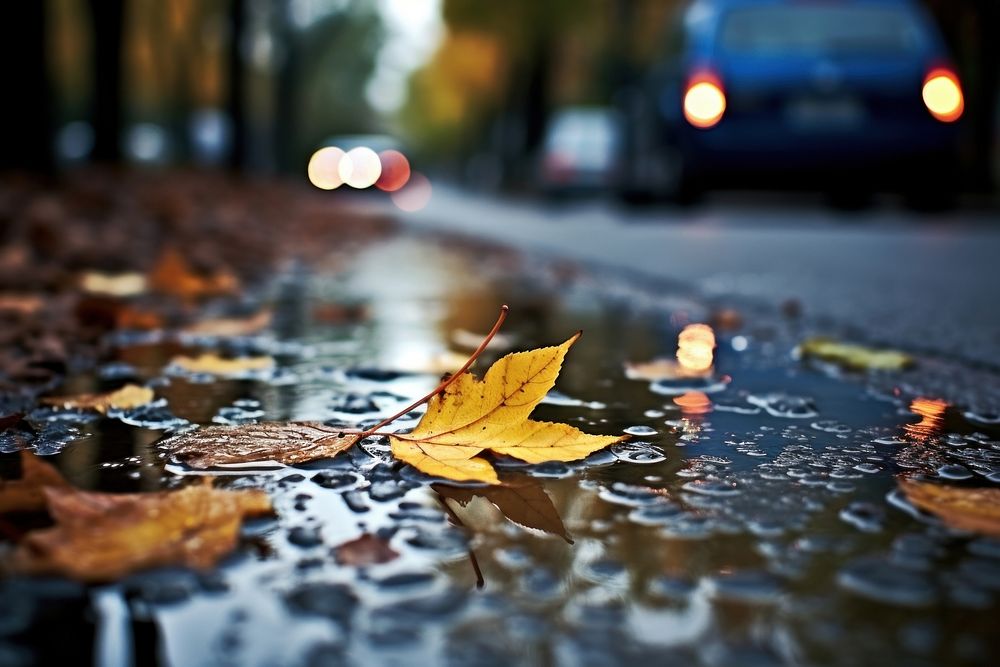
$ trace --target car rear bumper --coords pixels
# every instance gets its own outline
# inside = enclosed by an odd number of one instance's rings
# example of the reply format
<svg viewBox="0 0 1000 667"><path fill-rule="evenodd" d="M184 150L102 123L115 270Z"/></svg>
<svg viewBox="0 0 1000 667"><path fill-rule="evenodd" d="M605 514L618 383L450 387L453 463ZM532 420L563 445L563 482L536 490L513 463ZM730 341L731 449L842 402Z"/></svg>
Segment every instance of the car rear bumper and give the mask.
<svg viewBox="0 0 1000 667"><path fill-rule="evenodd" d="M809 174L863 175L891 181L896 176L905 178L915 170L948 169L953 167L957 154L957 128L932 121L867 123L856 128L801 128L777 123L725 117L719 125L708 130L686 128L679 140L688 167L699 173L731 173L746 172L755 174L781 172L805 176Z"/></svg>

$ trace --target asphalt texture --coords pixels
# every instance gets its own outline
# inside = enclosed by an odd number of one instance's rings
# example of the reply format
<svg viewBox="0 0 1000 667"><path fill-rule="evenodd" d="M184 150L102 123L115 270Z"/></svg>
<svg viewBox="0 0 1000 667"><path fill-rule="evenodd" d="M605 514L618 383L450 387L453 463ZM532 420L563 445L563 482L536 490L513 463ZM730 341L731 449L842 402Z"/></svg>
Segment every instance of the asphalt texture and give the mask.
<svg viewBox="0 0 1000 667"><path fill-rule="evenodd" d="M808 200L773 203L752 198L719 198L695 208L654 207L635 209L599 200L547 203L529 200L507 200L473 195L438 185L427 208L401 217L412 228L469 236L535 252L638 275L688 284L703 295L734 295L777 304L796 302L807 315L830 318L854 330L859 339L943 357L986 370L1000 370L1000 313L996 306L1000 291L1000 211L981 207L937 213L915 213L889 204L859 211L837 211Z"/></svg>

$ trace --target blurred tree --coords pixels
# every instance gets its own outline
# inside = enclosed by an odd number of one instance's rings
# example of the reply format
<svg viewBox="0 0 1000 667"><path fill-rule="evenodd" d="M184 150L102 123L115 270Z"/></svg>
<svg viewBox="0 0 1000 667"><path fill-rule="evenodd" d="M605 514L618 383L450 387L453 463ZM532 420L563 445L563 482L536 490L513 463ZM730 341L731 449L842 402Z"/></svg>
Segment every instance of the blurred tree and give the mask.
<svg viewBox="0 0 1000 667"><path fill-rule="evenodd" d="M381 15L374 0L355 0L345 3L326 3L325 10L315 15L296 15L296 2L287 0L275 17L275 30L281 52L278 58L275 123L278 165L284 171L300 171L323 138L336 134L352 134L378 131L380 121L365 97L365 88L374 71L385 33Z"/></svg>
<svg viewBox="0 0 1000 667"><path fill-rule="evenodd" d="M3 80L6 91L4 106L3 148L0 152L0 167L48 170L52 165L53 143L50 88L47 67L46 3L39 0L0 2L0 54L2 58Z"/></svg>
<svg viewBox="0 0 1000 667"><path fill-rule="evenodd" d="M227 78L226 107L231 126L230 152L228 158L230 168L240 172L247 164L247 119L246 108L247 102L244 83L245 71L243 53L246 42L246 0L230 0L228 12L229 18L228 26L229 30L227 49Z"/></svg>
<svg viewBox="0 0 1000 667"><path fill-rule="evenodd" d="M121 136L123 128L123 109L122 58L125 0L88 0L92 24L94 53L93 58L93 103L92 122L94 130L94 145L91 156L95 161L116 162L121 159Z"/></svg>

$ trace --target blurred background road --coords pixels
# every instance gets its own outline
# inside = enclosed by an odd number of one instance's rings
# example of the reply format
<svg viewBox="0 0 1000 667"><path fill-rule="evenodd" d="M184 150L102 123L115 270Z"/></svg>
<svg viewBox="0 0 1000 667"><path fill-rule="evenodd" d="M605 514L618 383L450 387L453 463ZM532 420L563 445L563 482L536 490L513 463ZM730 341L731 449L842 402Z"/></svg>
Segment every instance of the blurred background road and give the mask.
<svg viewBox="0 0 1000 667"><path fill-rule="evenodd" d="M413 228L462 234L643 276L687 283L703 294L745 296L778 305L795 299L807 315L832 317L858 330L869 339L957 357L973 363L1000 367L1000 314L996 307L1000 229L995 211L970 208L935 214L917 214L893 208L846 212L832 210L807 198L793 200L730 195L691 210L666 207L632 209L605 202L553 205L469 195L455 188L438 187L428 207L406 218Z"/></svg>

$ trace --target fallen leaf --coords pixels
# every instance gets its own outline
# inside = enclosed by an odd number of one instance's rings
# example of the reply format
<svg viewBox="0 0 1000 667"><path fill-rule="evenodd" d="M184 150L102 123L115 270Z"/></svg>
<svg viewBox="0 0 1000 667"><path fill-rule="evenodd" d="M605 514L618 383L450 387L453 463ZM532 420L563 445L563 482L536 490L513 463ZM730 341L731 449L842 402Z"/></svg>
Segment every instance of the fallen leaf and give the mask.
<svg viewBox="0 0 1000 667"><path fill-rule="evenodd" d="M140 295L146 292L148 288L147 277L139 273L106 274L94 271L83 273L80 279L80 285L83 291L90 294L123 298Z"/></svg>
<svg viewBox="0 0 1000 667"><path fill-rule="evenodd" d="M22 451L20 456L22 471L20 479L8 481L0 480L0 514L19 512L40 512L46 509L45 488L60 488L69 487L69 484L56 468L31 452Z"/></svg>
<svg viewBox="0 0 1000 667"><path fill-rule="evenodd" d="M34 295L5 293L7 294L0 294L0 311L11 311L19 313L23 315L31 315L36 313L44 307L45 303L43 299Z"/></svg>
<svg viewBox="0 0 1000 667"><path fill-rule="evenodd" d="M222 318L206 320L191 325L182 329L182 333L194 335L220 337L233 337L253 335L269 327L272 320L272 311L265 309L250 317L244 318Z"/></svg>
<svg viewBox="0 0 1000 667"><path fill-rule="evenodd" d="M529 477L515 481L505 481L499 485L482 488L462 488L439 484L432 487L443 497L453 499L465 508L476 496L481 497L495 506L509 520L521 526L556 535L571 543L572 541L558 512L541 484Z"/></svg>
<svg viewBox="0 0 1000 667"><path fill-rule="evenodd" d="M115 328L120 329L149 331L163 328L164 324L163 318L160 314L156 312L123 306L115 313Z"/></svg>
<svg viewBox="0 0 1000 667"><path fill-rule="evenodd" d="M579 338L577 334L559 346L509 354L495 363L480 381L467 372L430 399L426 413L411 433L390 435L392 452L395 457L430 475L456 480L469 480L497 484L499 480L491 464L477 455L487 450L531 463L577 460L627 437L588 435L567 424L531 421L527 417L554 385L567 350Z"/></svg>
<svg viewBox="0 0 1000 667"><path fill-rule="evenodd" d="M110 582L139 570L170 565L181 565L198 569L210 568L235 548L243 517L271 514L272 510L268 495L260 490L227 491L214 489L207 485L197 485L174 491L140 494L112 494L88 492L65 488L48 487L44 491L49 512L56 524L53 528L29 532L13 552L5 565L10 571L32 575L60 575L86 582Z"/></svg>
<svg viewBox="0 0 1000 667"><path fill-rule="evenodd" d="M457 346L475 350L480 344L484 338L483 334L479 334L463 329L457 329L452 332L451 337L452 342ZM503 351L511 349L516 342L512 336L501 334L495 334L486 347L487 350L498 351Z"/></svg>
<svg viewBox="0 0 1000 667"><path fill-rule="evenodd" d="M426 358L409 358L393 366L398 370L410 373L423 373L435 375L441 375L447 373L455 373L466 363L468 356L449 351L443 351Z"/></svg>
<svg viewBox="0 0 1000 667"><path fill-rule="evenodd" d="M900 479L899 485L909 501L918 507L937 516L947 524L956 528L1000 537L1000 488L973 488L957 487Z"/></svg>
<svg viewBox="0 0 1000 667"><path fill-rule="evenodd" d="M653 381L704 377L707 372L696 372L688 370L674 359L661 358L645 362L624 362L624 372L627 379L634 380Z"/></svg>
<svg viewBox="0 0 1000 667"><path fill-rule="evenodd" d="M856 344L844 343L824 338L812 338L802 342L798 349L801 356L816 358L856 370L867 370L890 371L902 370L915 365L912 357L900 351L888 349L878 349Z"/></svg>
<svg viewBox="0 0 1000 667"><path fill-rule="evenodd" d="M339 565L360 567L386 563L398 558L399 554L390 547L387 540L370 533L366 533L355 539L335 547L333 551L335 560Z"/></svg>
<svg viewBox="0 0 1000 667"><path fill-rule="evenodd" d="M167 437L158 445L175 460L197 469L251 462L270 461L291 465L322 458L330 458L347 449L359 439L359 432L343 431L319 423L305 422L277 423L269 422L234 426L211 426Z"/></svg>
<svg viewBox="0 0 1000 667"><path fill-rule="evenodd" d="M196 272L182 254L173 248L168 248L160 257L149 276L149 285L155 291L187 299L195 300L207 297L227 295L235 293L239 287L239 281L232 273L220 272L210 275L202 275Z"/></svg>
<svg viewBox="0 0 1000 667"><path fill-rule="evenodd" d="M147 404L153 400L155 396L153 389L132 384L128 384L118 389L107 393L95 394L83 394L75 396L57 397L51 397L40 400L43 404L67 409L84 410L93 410L105 415L109 409L128 409L137 407Z"/></svg>
<svg viewBox="0 0 1000 667"><path fill-rule="evenodd" d="M190 373L201 373L224 376L229 375L236 375L247 372L268 370L274 367L275 363L273 358L269 356L243 357L228 359L208 352L197 357L177 356L171 360L170 365L178 367Z"/></svg>

